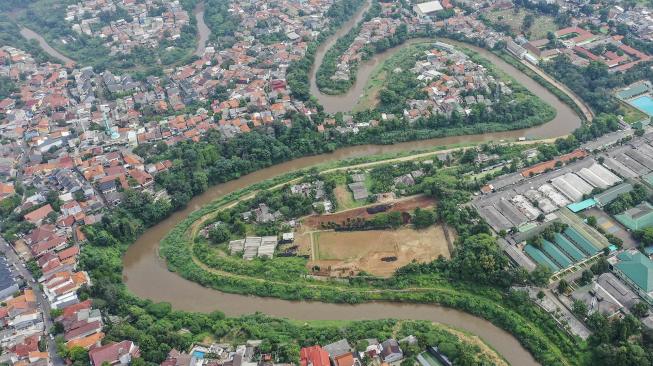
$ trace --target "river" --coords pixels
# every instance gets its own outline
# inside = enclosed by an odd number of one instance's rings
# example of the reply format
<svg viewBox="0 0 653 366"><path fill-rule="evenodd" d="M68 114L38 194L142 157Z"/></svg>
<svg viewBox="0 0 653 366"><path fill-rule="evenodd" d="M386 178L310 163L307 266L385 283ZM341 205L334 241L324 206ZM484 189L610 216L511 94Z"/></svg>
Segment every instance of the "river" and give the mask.
<svg viewBox="0 0 653 366"><path fill-rule="evenodd" d="M196 19L197 26L198 32L198 44L196 50L194 54L201 57L204 53L206 46L208 40L211 32L204 20L205 2L201 2L196 5L194 11L194 15Z"/></svg>
<svg viewBox="0 0 653 366"><path fill-rule="evenodd" d="M25 38L29 40L36 40L39 44L42 49L49 55L55 58L60 60L65 63L75 63L75 61L68 57L62 54L58 51L49 45L47 41L39 34L35 32L28 28L21 26L20 30L20 34Z"/></svg>
<svg viewBox="0 0 653 366"><path fill-rule="evenodd" d="M164 261L158 256L158 243L170 230L193 211L218 198L256 183L288 172L326 162L385 153L417 150L431 147L463 143L496 141L521 137L538 138L548 138L566 135L579 126L581 121L571 108L557 99L553 94L530 78L487 51L464 45L480 53L556 109L557 113L555 119L543 125L523 130L441 138L388 145L366 145L343 148L329 154L300 158L258 171L229 182L211 187L205 193L192 199L186 209L175 213L165 220L148 230L130 247L124 257L124 280L130 291L140 297L171 303L175 309L206 312L219 310L230 316L262 312L269 315L304 320L341 320L393 318L435 321L466 330L480 337L514 365L537 365L528 351L523 348L513 336L487 321L463 312L434 305L390 303L369 303L356 305L334 304L314 302L296 302L277 299L229 294L203 287L168 270ZM330 96L319 93L312 82L311 91L329 111L350 110L356 102L375 65L401 49L400 45L361 65L357 83L350 92L342 96ZM327 49L362 18L362 9L320 48L316 57L316 66L320 63ZM311 80L315 81L313 70Z"/></svg>

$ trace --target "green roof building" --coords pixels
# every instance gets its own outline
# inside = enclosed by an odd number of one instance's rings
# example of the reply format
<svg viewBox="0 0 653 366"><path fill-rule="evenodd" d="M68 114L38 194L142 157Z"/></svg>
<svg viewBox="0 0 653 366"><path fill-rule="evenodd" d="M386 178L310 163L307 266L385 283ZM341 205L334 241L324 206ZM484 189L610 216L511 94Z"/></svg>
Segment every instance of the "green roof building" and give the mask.
<svg viewBox="0 0 653 366"><path fill-rule="evenodd" d="M643 202L637 206L630 209L626 211L621 214L615 215L615 218L621 223L629 229L633 231L653 226L653 207L647 202Z"/></svg>
<svg viewBox="0 0 653 366"><path fill-rule="evenodd" d="M611 188L610 188L603 192L594 196L594 199L599 206L604 206L611 202L617 198L621 195L632 191L634 187L629 183L623 183Z"/></svg>
<svg viewBox="0 0 653 366"><path fill-rule="evenodd" d="M632 98L640 95L649 92L650 88L650 84L645 82L634 84L629 87L625 88L615 94L620 99L624 100Z"/></svg>
<svg viewBox="0 0 653 366"><path fill-rule="evenodd" d="M630 250L617 255L618 262L613 267L616 274L638 292L639 295L648 302L653 304L653 298L651 294L653 291L653 262L647 256L636 250Z"/></svg>

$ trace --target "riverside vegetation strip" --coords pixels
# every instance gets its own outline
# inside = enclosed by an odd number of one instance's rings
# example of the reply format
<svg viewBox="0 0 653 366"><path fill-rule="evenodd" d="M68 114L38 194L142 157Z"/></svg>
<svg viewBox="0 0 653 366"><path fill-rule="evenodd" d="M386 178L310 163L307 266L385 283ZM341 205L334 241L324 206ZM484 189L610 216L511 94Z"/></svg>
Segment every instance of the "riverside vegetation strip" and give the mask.
<svg viewBox="0 0 653 366"><path fill-rule="evenodd" d="M251 197L254 192L261 189L270 189L299 177L303 173L293 173L226 196L195 212L170 232L161 245L161 253L167 260L170 268L187 278L204 285L224 291L277 297L294 300L301 299L351 303L374 300L435 303L464 310L492 321L512 333L543 363L552 364L554 359L569 359L574 363L573 358L579 356L574 342L562 333L548 316L517 294L505 294L500 289L461 282L449 283L448 275L438 271L433 274L411 273L409 269L388 280L354 281L346 285L335 283L320 283L296 277L269 278L269 271L255 275L239 274L219 269L207 268L193 253L192 247L193 235L201 226L196 222L237 201ZM452 208L443 201L442 206ZM444 181L438 181L438 185L442 185Z"/></svg>

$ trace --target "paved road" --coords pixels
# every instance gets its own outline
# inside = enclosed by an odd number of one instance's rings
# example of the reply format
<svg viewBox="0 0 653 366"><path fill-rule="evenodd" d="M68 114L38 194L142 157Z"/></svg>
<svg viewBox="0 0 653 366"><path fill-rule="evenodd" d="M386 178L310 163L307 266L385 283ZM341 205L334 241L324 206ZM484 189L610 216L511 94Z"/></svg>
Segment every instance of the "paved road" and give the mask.
<svg viewBox="0 0 653 366"><path fill-rule="evenodd" d="M18 272L25 280L33 290L44 317L45 329L45 336L48 341L48 352L53 366L62 366L65 364L62 358L57 354L55 341L49 337L50 331L53 325L53 322L50 316L50 307L42 291L30 272L25 268L23 263L13 249L4 239L0 237L0 250L6 257L8 263L19 271Z"/></svg>

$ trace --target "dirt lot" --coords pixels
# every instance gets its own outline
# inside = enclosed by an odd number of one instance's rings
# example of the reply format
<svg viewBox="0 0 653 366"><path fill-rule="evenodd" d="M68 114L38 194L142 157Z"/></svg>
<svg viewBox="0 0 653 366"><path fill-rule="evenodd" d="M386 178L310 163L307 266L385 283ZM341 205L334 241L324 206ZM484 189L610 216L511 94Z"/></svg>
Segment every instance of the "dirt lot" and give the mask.
<svg viewBox="0 0 653 366"><path fill-rule="evenodd" d="M319 229L321 228L321 224L331 222L340 223L344 222L349 218L369 218L375 215L367 213L366 208L377 204L373 204L368 206L351 209L339 212L334 214L309 216L303 220L303 224L310 228ZM423 208L431 207L435 205L435 201L433 198L425 196L415 196L395 201L394 204L387 212L397 211L402 212L411 211L418 207Z"/></svg>
<svg viewBox="0 0 653 366"><path fill-rule="evenodd" d="M391 276L395 270L415 260L422 262L428 262L436 259L441 255L448 259L450 255L442 226L434 226L427 229L418 231L410 228L383 231L379 230L348 232L323 231L313 233L313 243L312 248L314 260L308 262L308 268L319 266L322 271L328 273L332 276L348 276L363 271L379 276ZM385 257L397 257L395 261L389 262L381 261Z"/></svg>

